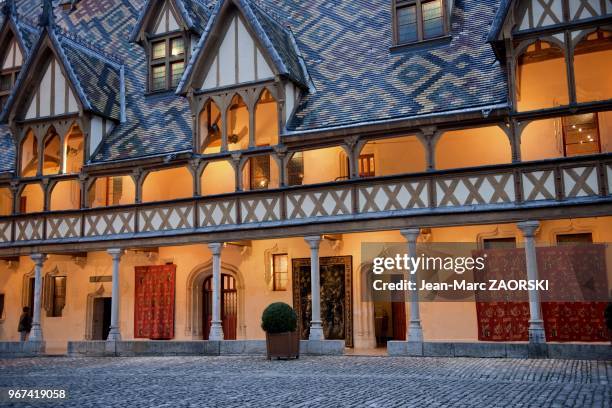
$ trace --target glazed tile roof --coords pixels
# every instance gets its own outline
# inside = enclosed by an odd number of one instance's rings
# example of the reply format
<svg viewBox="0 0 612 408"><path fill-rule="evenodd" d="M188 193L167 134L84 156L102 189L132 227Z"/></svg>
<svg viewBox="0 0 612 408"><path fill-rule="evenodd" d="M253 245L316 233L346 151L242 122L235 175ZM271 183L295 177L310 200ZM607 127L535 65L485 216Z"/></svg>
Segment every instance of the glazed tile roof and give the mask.
<svg viewBox="0 0 612 408"><path fill-rule="evenodd" d="M336 3L331 8L326 0L311 0L305 4L298 0L285 1L259 0L290 23L316 90L303 98L288 126L292 131L298 131L415 116L469 108L507 103L506 77L491 47L486 41L489 25L497 10L500 0L464 0L455 2L452 15L451 40L448 44L426 49L391 50L392 42L391 8L387 2L356 0Z"/></svg>
<svg viewBox="0 0 612 408"><path fill-rule="evenodd" d="M506 104L506 76L486 38L502 0L457 0L453 4L451 39L448 43L425 49L391 49L391 8L386 0L355 0L330 3L326 0L238 0L252 5L251 10L292 79L300 83L312 83L312 90L305 94L288 124L288 131L296 132L439 113L464 109ZM95 44L95 48L124 65L126 94L125 122L119 124L94 155L93 162L129 159L192 150L191 112L186 98L172 94L151 97L144 94L146 75L146 59L142 46L130 42L130 35L141 16L146 0L81 0L71 13L55 8L56 22L63 30ZM216 0L181 0L193 23L204 33ZM100 75L92 55L75 57L69 49L66 57L76 62L75 74L96 82ZM40 8L40 0L17 0L19 13L25 21L36 21ZM14 159L14 145L11 154L10 140L2 137L4 126L0 126L0 168ZM115 103L91 103L98 109L117 113ZM23 36L29 44L35 43L34 32L25 29ZM300 62L302 57L307 71L302 70Z"/></svg>

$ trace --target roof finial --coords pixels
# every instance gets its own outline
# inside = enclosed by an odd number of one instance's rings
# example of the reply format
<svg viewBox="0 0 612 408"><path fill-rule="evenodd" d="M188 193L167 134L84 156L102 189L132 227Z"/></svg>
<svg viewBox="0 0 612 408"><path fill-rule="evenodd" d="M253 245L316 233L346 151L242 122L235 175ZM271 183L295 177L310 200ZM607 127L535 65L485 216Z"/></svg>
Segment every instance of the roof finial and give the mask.
<svg viewBox="0 0 612 408"><path fill-rule="evenodd" d="M4 15L9 16L16 16L17 14L16 9L15 0L5 0L5 1L2 7L2 11Z"/></svg>
<svg viewBox="0 0 612 408"><path fill-rule="evenodd" d="M39 20L39 26L44 27L50 27L54 25L54 20L53 7L52 0L42 0L42 13Z"/></svg>

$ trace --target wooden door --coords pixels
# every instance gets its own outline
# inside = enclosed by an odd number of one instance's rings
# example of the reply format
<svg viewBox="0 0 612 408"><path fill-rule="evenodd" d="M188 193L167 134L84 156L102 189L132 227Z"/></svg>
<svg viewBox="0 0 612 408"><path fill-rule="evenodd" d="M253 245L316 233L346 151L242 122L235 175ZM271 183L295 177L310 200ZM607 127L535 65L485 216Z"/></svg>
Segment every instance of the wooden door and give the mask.
<svg viewBox="0 0 612 408"><path fill-rule="evenodd" d="M237 337L237 314L238 304L236 283L233 276L225 274L221 274L221 314L223 331L225 340L235 340ZM209 338L210 329L212 318L212 275L205 280L203 287L203 339L206 340Z"/></svg>

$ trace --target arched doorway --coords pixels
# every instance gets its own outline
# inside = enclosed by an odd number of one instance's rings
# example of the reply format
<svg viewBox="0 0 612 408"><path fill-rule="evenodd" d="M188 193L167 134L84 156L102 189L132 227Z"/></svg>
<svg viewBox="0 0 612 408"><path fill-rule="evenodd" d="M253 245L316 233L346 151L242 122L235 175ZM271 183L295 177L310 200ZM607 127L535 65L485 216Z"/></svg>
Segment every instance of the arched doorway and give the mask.
<svg viewBox="0 0 612 408"><path fill-rule="evenodd" d="M223 331L225 340L236 340L237 336L238 295L235 277L228 274L221 274L221 314ZM208 276L204 282L203 287L203 323L203 339L208 341L212 317L212 276Z"/></svg>

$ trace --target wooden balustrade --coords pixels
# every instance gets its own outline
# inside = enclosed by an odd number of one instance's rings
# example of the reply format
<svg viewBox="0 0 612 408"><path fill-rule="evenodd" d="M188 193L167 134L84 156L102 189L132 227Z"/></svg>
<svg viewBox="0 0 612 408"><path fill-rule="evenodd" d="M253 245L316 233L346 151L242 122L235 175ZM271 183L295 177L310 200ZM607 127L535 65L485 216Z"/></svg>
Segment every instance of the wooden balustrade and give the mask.
<svg viewBox="0 0 612 408"><path fill-rule="evenodd" d="M554 206L561 202L586 202L589 198L602 199L612 198L612 154L598 156L455 170L397 176L350 180L311 186L303 186L261 191L240 192L218 196L114 207L0 217L0 246L46 242L69 242L79 240L97 240L119 237L145 236L193 231L202 232L216 229L270 224L287 225L314 220L321 222L335 221L353 216L382 218L396 214L417 215L434 211L450 210L454 212L488 210L499 208L524 208L526 204L549 205Z"/></svg>

